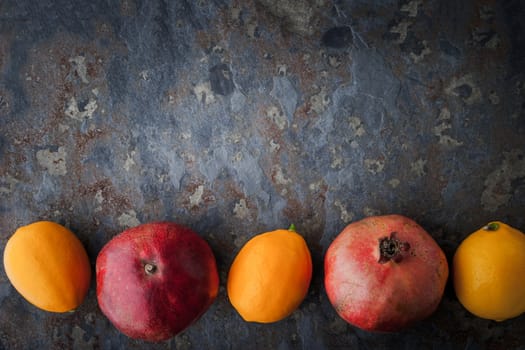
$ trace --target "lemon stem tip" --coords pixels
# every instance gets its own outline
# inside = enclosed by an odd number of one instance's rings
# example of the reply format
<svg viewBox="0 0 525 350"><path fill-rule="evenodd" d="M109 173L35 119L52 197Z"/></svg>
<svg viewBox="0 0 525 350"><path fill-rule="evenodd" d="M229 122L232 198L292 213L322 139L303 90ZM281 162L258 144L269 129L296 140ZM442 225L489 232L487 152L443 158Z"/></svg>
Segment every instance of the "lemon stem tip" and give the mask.
<svg viewBox="0 0 525 350"><path fill-rule="evenodd" d="M488 224L483 228L483 229L487 231L495 231L499 229L499 224L496 222L492 222Z"/></svg>

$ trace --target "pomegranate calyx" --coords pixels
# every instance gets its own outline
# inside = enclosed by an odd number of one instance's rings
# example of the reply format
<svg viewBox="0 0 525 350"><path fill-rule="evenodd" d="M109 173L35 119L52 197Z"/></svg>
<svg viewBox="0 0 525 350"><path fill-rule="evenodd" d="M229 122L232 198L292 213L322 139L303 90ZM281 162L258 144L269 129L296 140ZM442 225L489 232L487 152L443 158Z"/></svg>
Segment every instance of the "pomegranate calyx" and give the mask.
<svg viewBox="0 0 525 350"><path fill-rule="evenodd" d="M386 263L391 260L396 263L398 263L402 261L405 254L410 248L409 242L403 242L396 238L397 232L392 232L389 237L384 237L379 240L379 250L380 256L378 262L382 264Z"/></svg>
<svg viewBox="0 0 525 350"><path fill-rule="evenodd" d="M152 275L156 273L157 271L157 266L155 264L148 262L147 261L144 265L144 269L146 274L148 275Z"/></svg>

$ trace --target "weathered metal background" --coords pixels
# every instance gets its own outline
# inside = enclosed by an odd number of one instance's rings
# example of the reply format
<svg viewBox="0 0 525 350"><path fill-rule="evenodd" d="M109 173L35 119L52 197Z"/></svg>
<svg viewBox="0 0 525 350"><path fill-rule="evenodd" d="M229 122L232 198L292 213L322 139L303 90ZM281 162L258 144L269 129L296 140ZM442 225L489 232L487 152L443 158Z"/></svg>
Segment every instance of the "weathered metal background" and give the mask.
<svg viewBox="0 0 525 350"><path fill-rule="evenodd" d="M510 349L525 348L525 317L498 323L472 317L460 305L449 287L437 313L414 327L398 334L367 334L340 321L328 302L322 285L323 254L335 235L348 223L368 215L398 213L414 218L434 236L449 256L464 236L496 218L525 231L525 57L524 2L517 0L422 1L238 0L161 1L115 0L101 1L1 0L0 5L0 241L1 248L17 227L41 219L53 220L68 226L82 239L93 263L104 242L125 228L153 220L172 220L188 225L205 237L216 253L221 277L220 296L208 312L187 331L163 344L147 344L121 336L97 308L94 280L87 301L73 314L58 315L42 312L23 301L0 271L0 349L135 349L142 348L213 349L390 349ZM291 317L270 326L244 323L229 304L224 288L229 265L241 245L257 233L287 226L293 222L308 241L315 263L314 279L307 299Z"/></svg>

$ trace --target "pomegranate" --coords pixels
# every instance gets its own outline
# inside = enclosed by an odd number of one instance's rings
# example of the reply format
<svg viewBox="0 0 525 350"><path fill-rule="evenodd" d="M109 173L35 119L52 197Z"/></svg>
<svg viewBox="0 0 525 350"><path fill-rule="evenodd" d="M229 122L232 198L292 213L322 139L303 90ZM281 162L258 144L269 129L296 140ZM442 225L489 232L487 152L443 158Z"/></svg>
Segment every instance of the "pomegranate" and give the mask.
<svg viewBox="0 0 525 350"><path fill-rule="evenodd" d="M100 252L96 261L97 298L101 310L116 328L131 338L157 342L166 340L181 332L199 319L214 301L218 293L219 281L215 257L208 243L191 229L172 222L155 222L144 224L128 229L111 239Z"/></svg>
<svg viewBox="0 0 525 350"><path fill-rule="evenodd" d="M393 332L401 330L420 320L424 319L433 313L439 304L443 294L449 271L446 258L442 250L430 235L414 221L401 215L386 215L369 217L350 224L336 237L327 250L324 262L325 286L328 297L336 312L347 322L364 330L380 332Z"/></svg>

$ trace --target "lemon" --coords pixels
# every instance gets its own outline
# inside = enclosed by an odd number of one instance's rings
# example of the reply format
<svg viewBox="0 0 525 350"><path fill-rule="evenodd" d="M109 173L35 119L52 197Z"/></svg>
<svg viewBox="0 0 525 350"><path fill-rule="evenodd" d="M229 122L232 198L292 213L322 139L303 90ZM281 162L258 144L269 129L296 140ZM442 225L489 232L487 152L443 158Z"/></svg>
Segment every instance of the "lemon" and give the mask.
<svg viewBox="0 0 525 350"><path fill-rule="evenodd" d="M525 234L503 222L495 221L469 235L458 247L453 259L453 283L456 294L461 304L474 315L482 318L500 321L519 316L525 311Z"/></svg>
<svg viewBox="0 0 525 350"><path fill-rule="evenodd" d="M249 322L268 323L276 322L285 318L297 309L307 294L312 275L312 261L309 249L303 237L296 233L292 224L289 230L281 229L257 235L248 241L241 249L231 265L228 277L227 286L228 297L233 306L244 320Z"/></svg>
<svg viewBox="0 0 525 350"><path fill-rule="evenodd" d="M91 267L88 256L80 240L67 228L55 222L39 221L28 225L18 228L8 241L4 250L4 267L7 277L15 288L24 298L37 307L46 311L55 312L65 312L74 310L81 304L87 295L91 279Z"/></svg>

